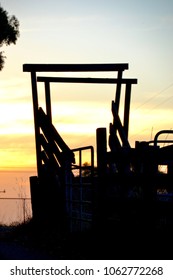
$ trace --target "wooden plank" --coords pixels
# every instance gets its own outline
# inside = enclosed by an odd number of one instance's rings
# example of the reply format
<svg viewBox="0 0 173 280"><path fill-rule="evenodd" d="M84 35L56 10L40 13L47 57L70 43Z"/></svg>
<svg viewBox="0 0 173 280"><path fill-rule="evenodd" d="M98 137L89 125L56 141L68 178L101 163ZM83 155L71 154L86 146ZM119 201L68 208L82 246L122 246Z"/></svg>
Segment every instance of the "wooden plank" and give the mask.
<svg viewBox="0 0 173 280"><path fill-rule="evenodd" d="M110 124L110 129L109 127L110 132L109 139L109 146L111 150L111 151L115 151L120 148L121 148L121 145L117 135L116 132L115 128L111 122Z"/></svg>
<svg viewBox="0 0 173 280"><path fill-rule="evenodd" d="M127 139L128 139L129 122L130 107L131 91L131 85L129 82L126 86L125 97L124 113L124 129Z"/></svg>
<svg viewBox="0 0 173 280"><path fill-rule="evenodd" d="M51 159L48 157L46 152L44 151L41 152L42 159L44 163L48 173L50 174L50 172L58 174L60 171L60 167L55 158L52 155ZM46 173L46 170L45 171Z"/></svg>
<svg viewBox="0 0 173 280"><path fill-rule="evenodd" d="M101 232L104 228L106 220L107 202L106 197L108 180L107 179L107 143L106 128L97 128L96 132L97 152L97 165L98 177L98 181L96 189L96 198L97 200L95 210L95 216L94 227L96 226L97 230Z"/></svg>
<svg viewBox="0 0 173 280"><path fill-rule="evenodd" d="M49 82L56 83L88 83L109 84L119 84L117 83L126 84L137 84L137 79L120 79L122 80L111 78L85 78L67 77L47 77L39 76L38 78L37 76L37 81L40 82L51 83Z"/></svg>
<svg viewBox="0 0 173 280"><path fill-rule="evenodd" d="M123 128L121 121L117 112L117 110L116 105L114 101L112 101L112 111L114 119L114 124L112 124L116 127L114 128L117 129L120 135L121 141L122 139L123 146L130 147L130 145L127 139L126 134L124 130L124 126Z"/></svg>
<svg viewBox="0 0 173 280"><path fill-rule="evenodd" d="M45 93L46 105L46 109L47 115L51 123L52 123L52 116L51 107L51 103L50 88L50 84L49 82L45 82Z"/></svg>
<svg viewBox="0 0 173 280"><path fill-rule="evenodd" d="M44 133L47 139L51 142L55 141L64 154L68 155L69 159L72 163L73 162L75 161L73 152L70 149L59 134L55 128L52 124L47 117L47 116L44 112L42 108L39 108L39 118L40 126Z"/></svg>
<svg viewBox="0 0 173 280"><path fill-rule="evenodd" d="M119 64L24 64L23 67L23 72L33 72L31 71L38 72L94 72L92 71L96 72L105 71L103 72L112 71L123 71L129 68L127 63L121 63Z"/></svg>
<svg viewBox="0 0 173 280"><path fill-rule="evenodd" d="M107 155L106 157L107 151L107 143L106 128L97 128L96 132L97 150L97 161L98 173L102 176L104 176L106 174L107 166Z"/></svg>
<svg viewBox="0 0 173 280"><path fill-rule="evenodd" d="M39 180L37 176L31 176L30 178L29 176L30 184L31 201L32 213L32 219L34 222L38 222L40 219L41 214L42 214L40 210L40 202L41 204L40 197L40 187Z"/></svg>
<svg viewBox="0 0 173 280"><path fill-rule="evenodd" d="M37 85L36 74L35 72L31 72L31 78L32 92L33 106L34 118L35 136L36 150L37 164L37 168L38 176L40 176L41 172L41 149L39 139L40 131L38 121L38 98Z"/></svg>
<svg viewBox="0 0 173 280"><path fill-rule="evenodd" d="M117 114L119 111L120 98L121 92L122 80L122 76L123 72L121 71L118 72L117 80L117 84L115 96L115 102L117 110Z"/></svg>
<svg viewBox="0 0 173 280"><path fill-rule="evenodd" d="M43 148L48 156L48 158L51 158L51 155L54 154L58 161L61 166L63 163L63 158L62 154L57 146L52 139L50 140L51 135L50 137L49 135L49 141L51 141L51 145L49 142L47 142L43 134L41 134L40 137L40 141Z"/></svg>
<svg viewBox="0 0 173 280"><path fill-rule="evenodd" d="M49 160L49 159L45 151L41 151L41 158L45 165L46 164L47 164Z"/></svg>

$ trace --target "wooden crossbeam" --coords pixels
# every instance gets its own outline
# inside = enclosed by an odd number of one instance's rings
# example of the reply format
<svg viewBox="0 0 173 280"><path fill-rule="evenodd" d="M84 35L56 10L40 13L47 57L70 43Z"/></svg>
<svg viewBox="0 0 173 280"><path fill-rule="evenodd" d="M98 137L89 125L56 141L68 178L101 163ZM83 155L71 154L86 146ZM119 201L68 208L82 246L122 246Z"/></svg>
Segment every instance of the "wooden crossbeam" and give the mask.
<svg viewBox="0 0 173 280"><path fill-rule="evenodd" d="M106 78L83 78L65 77L37 77L37 81L39 82L52 83L89 83L94 84L92 83L105 84L115 84L119 83L124 84L137 84L137 79L122 79Z"/></svg>
<svg viewBox="0 0 173 280"><path fill-rule="evenodd" d="M23 72L94 72L92 71L97 72L103 71L101 72L114 71L123 71L129 68L127 63L122 63L120 64L24 64L23 67Z"/></svg>

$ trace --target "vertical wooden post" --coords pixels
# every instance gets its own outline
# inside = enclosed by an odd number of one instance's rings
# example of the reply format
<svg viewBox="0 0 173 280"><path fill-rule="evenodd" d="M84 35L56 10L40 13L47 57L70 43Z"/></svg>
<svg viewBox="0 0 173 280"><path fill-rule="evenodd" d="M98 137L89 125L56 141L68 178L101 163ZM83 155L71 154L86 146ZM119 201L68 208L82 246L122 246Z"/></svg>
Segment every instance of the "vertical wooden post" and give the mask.
<svg viewBox="0 0 173 280"><path fill-rule="evenodd" d="M45 85L45 91L46 105L46 109L47 115L51 123L52 123L52 119L51 104L50 89L50 85L49 81L47 82L46 80Z"/></svg>
<svg viewBox="0 0 173 280"><path fill-rule="evenodd" d="M34 222L38 222L40 219L40 215L42 214L42 210L40 206L40 191L38 177L36 176L32 176L28 179L30 179L30 185L31 199L32 215L33 220Z"/></svg>
<svg viewBox="0 0 173 280"><path fill-rule="evenodd" d="M96 213L96 222L97 226L96 230L100 231L101 229L102 233L105 227L106 215L106 188L106 187L107 161L107 145L106 128L98 128L96 131L97 151L97 160L98 180L97 192Z"/></svg>
<svg viewBox="0 0 173 280"><path fill-rule="evenodd" d="M154 223L155 219L155 215L156 211L155 206L155 193L156 177L158 168L157 157L157 149L158 147L149 146L148 142L142 141L144 142L136 142L136 157L137 161L138 175L140 179L139 183L142 188L143 196L143 202L143 206L141 209L141 220L143 220L143 232L150 230L152 233L152 230L155 225Z"/></svg>
<svg viewBox="0 0 173 280"><path fill-rule="evenodd" d="M97 128L96 132L97 150L97 164L98 174L102 176L105 176L107 167L107 158L106 160L107 154L107 143L106 128Z"/></svg>
<svg viewBox="0 0 173 280"><path fill-rule="evenodd" d="M41 154L40 137L40 131L38 117L38 98L37 85L36 72L33 72L32 70L31 75L32 92L33 104L34 117L35 135L36 148L37 164L37 168L38 176L40 176L41 170Z"/></svg>
<svg viewBox="0 0 173 280"><path fill-rule="evenodd" d="M123 71L120 71L119 69L117 77L118 80L116 89L115 100L116 105L117 109L117 114L119 110L120 97L121 91L121 84L122 86L121 82Z"/></svg>
<svg viewBox="0 0 173 280"><path fill-rule="evenodd" d="M124 129L126 136L127 140L128 139L128 135L129 123L130 105L131 93L131 83L127 83L126 85L125 100L124 115Z"/></svg>
<svg viewBox="0 0 173 280"><path fill-rule="evenodd" d="M173 162L169 162L171 163L168 163L168 168L167 166L168 169L168 173L167 171L168 175L171 175L172 177L173 173Z"/></svg>

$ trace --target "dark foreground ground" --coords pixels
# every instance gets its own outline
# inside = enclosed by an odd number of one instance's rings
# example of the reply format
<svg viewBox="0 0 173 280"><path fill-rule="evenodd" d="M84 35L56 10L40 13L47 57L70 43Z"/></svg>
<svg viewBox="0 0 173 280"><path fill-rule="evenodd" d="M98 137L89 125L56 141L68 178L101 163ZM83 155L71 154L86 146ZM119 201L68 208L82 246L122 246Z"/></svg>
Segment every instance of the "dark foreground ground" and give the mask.
<svg viewBox="0 0 173 280"><path fill-rule="evenodd" d="M36 227L31 221L23 225L19 225L15 227L0 227L0 259L7 260L42 260L51 259L72 260L70 259L79 260L90 260L95 259L99 260L122 259L126 260L129 259L156 259L167 260L173 258L173 232L171 228L157 229L154 230L150 228L142 231L138 229L125 228L120 230L116 229L111 231L104 230L100 232L73 233L73 234L59 232L58 228L54 228Z"/></svg>

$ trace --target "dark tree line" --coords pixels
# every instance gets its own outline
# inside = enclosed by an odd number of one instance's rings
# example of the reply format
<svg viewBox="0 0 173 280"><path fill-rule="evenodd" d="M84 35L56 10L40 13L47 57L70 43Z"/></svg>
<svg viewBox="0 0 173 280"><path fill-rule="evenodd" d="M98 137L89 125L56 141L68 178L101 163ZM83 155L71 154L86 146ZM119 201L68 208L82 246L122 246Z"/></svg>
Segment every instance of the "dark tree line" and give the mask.
<svg viewBox="0 0 173 280"><path fill-rule="evenodd" d="M15 44L19 36L19 22L17 18L14 15L10 16L9 16L7 11L5 11L0 5L0 46L1 48L4 44L5 45ZM4 66L5 60L4 52L2 51L0 51L0 69L1 71Z"/></svg>

